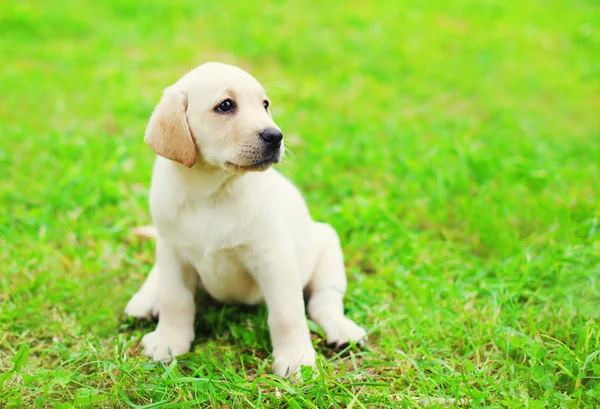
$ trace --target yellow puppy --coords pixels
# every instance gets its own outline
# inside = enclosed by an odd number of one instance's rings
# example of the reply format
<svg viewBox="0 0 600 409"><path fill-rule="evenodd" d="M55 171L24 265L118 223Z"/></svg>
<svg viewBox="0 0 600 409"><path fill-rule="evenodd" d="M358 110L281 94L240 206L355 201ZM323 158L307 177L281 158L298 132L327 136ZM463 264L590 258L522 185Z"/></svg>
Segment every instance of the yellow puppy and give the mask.
<svg viewBox="0 0 600 409"><path fill-rule="evenodd" d="M301 365L315 366L315 352L310 340L303 299L303 288L309 293L308 314L325 331L328 343L340 346L348 342L364 343L365 331L343 315L343 297L347 286L341 248L337 234L329 225L313 221L299 190L270 166L280 161L284 151L283 135L271 116L266 92L253 77L239 68L219 63L206 63L188 73L164 92L149 121L144 140L157 153L150 193L150 206L157 237L155 265L142 287L129 302L125 311L130 316L145 317L158 312L159 320L156 330L143 337L144 353L155 360L163 360L188 352L194 337L194 291L199 286L219 301L253 304L265 301L269 311L268 319L274 355L273 373L285 377L297 372Z"/></svg>

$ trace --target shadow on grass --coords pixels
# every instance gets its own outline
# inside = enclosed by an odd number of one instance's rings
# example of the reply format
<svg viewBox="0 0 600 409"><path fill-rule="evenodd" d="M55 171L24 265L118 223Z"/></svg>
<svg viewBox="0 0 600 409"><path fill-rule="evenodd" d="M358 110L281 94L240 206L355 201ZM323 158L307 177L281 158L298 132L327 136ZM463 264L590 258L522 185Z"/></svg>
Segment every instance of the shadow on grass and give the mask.
<svg viewBox="0 0 600 409"><path fill-rule="evenodd" d="M241 352L263 359L267 358L271 352L270 334L267 323L267 309L265 305L250 306L242 304L226 304L218 302L201 289L196 295L195 337L192 347L192 351L196 346L208 343L226 344L237 348ZM328 346L326 340L318 327L313 327L311 333L313 344L318 353L328 360L336 356L347 356L351 350L358 351L358 348L344 346L343 350L336 350ZM144 333L151 332L156 328L158 316L151 320L135 319L123 316L119 325L119 332L132 334L138 331Z"/></svg>
<svg viewBox="0 0 600 409"><path fill-rule="evenodd" d="M221 338L226 337L237 329L242 329L246 327L253 330L257 327L266 329L266 321L267 311L265 305L251 306L240 304L225 304L217 301L203 291L199 291L195 296L196 303L195 332L196 335L194 344L210 339ZM132 333L136 331L148 332L154 330L158 321L158 316L147 319L135 319L131 317L122 316L119 325L119 333Z"/></svg>

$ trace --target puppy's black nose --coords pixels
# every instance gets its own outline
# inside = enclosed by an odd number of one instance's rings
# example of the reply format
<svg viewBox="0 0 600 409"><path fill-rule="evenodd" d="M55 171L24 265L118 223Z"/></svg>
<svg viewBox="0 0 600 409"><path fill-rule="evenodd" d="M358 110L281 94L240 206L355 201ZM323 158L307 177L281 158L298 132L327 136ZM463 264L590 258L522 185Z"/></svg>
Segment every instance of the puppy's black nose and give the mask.
<svg viewBox="0 0 600 409"><path fill-rule="evenodd" d="M266 128L261 131L260 130L259 136L266 142L271 145L275 145L279 146L280 145L283 138L282 132L275 128Z"/></svg>

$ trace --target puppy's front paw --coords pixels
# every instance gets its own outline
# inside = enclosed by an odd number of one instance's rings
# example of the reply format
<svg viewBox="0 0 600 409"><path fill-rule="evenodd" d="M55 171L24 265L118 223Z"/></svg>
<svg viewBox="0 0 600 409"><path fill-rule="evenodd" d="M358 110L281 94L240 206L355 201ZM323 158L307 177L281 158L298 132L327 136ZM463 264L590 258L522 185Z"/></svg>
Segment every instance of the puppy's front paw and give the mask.
<svg viewBox="0 0 600 409"><path fill-rule="evenodd" d="M366 331L351 320L345 317L341 319L330 323L327 328L323 328L326 334L328 346L338 349L343 349L347 347L350 342L355 344L360 347L364 346L367 338L366 335Z"/></svg>
<svg viewBox="0 0 600 409"><path fill-rule="evenodd" d="M144 350L144 354L156 361L170 361L172 357L178 356L189 352L191 344L193 340L193 335L178 333L172 333L167 335L157 330L147 334L143 337L142 342Z"/></svg>
<svg viewBox="0 0 600 409"><path fill-rule="evenodd" d="M311 344L306 345L292 346L279 349L273 352L274 361L273 366L273 373L278 376L285 378L299 373L301 366L309 366L316 370L316 353Z"/></svg>
<svg viewBox="0 0 600 409"><path fill-rule="evenodd" d="M149 293L140 291L135 294L128 303L125 309L125 314L129 316L133 317L137 319L149 319L153 317L158 317L158 312L157 303L154 296L153 298Z"/></svg>

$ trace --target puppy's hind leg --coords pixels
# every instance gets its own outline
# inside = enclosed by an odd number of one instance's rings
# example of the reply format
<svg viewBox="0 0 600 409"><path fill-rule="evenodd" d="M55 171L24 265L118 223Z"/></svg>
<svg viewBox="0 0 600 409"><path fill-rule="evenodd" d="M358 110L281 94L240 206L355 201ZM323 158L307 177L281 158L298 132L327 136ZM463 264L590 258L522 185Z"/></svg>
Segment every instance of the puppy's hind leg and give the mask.
<svg viewBox="0 0 600 409"><path fill-rule="evenodd" d="M138 319L145 319L156 318L158 314L158 293L159 289L158 274L158 266L154 265L142 286L138 291L131 299L128 303L125 309L125 314Z"/></svg>
<svg viewBox="0 0 600 409"><path fill-rule="evenodd" d="M366 331L344 315L343 298L347 284L341 247L337 233L329 224L314 222L312 237L316 252L316 266L307 288L309 292L308 314L311 319L321 326L327 336L327 344L341 350L350 342L355 343L362 347L366 339Z"/></svg>

